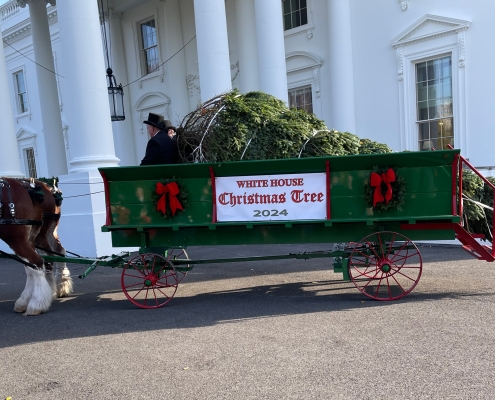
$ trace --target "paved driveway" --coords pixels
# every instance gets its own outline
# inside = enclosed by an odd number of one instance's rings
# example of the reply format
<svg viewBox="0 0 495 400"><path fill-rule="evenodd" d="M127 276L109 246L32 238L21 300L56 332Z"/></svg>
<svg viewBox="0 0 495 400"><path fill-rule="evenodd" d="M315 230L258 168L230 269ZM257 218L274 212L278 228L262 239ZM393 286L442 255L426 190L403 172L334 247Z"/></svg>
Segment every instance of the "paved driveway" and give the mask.
<svg viewBox="0 0 495 400"><path fill-rule="evenodd" d="M402 301L378 302L366 299L350 283L344 283L329 268L330 260L288 261L202 265L189 274L169 306L156 310L137 310L120 291L120 271L101 267L83 281L77 280L73 297L55 302L50 312L38 317L23 317L12 312L14 302L22 290L25 281L23 268L12 261L0 260L0 399L11 395L13 400L44 399L402 399L494 399L495 363L495 289L495 264L472 259L459 248L422 246L425 267L418 287ZM190 249L190 256L206 258L266 254L284 254L296 251L324 249L328 246L231 246ZM76 275L80 266L72 266Z"/></svg>

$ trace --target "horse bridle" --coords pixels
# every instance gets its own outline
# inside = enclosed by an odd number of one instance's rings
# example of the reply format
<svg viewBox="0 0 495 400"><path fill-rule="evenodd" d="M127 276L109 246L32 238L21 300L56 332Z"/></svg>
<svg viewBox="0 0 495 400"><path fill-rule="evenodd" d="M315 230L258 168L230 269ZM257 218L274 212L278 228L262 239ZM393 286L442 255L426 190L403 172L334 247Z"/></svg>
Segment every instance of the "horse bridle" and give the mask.
<svg viewBox="0 0 495 400"><path fill-rule="evenodd" d="M11 189L10 184L4 179L0 177L0 225L41 225L43 224L42 220L19 219L15 217L15 204L13 203ZM3 188L5 187L7 191L8 200L9 200L8 206L11 218L9 219L2 219L1 217L3 209Z"/></svg>

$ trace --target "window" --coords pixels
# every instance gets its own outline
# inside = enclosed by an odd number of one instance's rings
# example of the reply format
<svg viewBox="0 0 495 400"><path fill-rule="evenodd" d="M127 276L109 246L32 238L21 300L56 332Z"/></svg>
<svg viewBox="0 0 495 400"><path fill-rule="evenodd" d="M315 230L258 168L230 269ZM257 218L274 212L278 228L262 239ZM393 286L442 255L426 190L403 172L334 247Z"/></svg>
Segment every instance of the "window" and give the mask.
<svg viewBox="0 0 495 400"><path fill-rule="evenodd" d="M283 2L284 26L284 30L292 29L308 23L307 0L282 0Z"/></svg>
<svg viewBox="0 0 495 400"><path fill-rule="evenodd" d="M33 178L37 178L37 174L35 156L34 149L32 148L26 148L28 149L24 149L25 154L25 158L27 165L27 167L28 177Z"/></svg>
<svg viewBox="0 0 495 400"><path fill-rule="evenodd" d="M417 109L418 139L419 150L430 150L434 148L438 150L447 149L447 145L454 145L453 116L452 73L452 63L451 56L443 57L418 63L416 65L416 87Z"/></svg>
<svg viewBox="0 0 495 400"><path fill-rule="evenodd" d="M302 109L309 113L313 113L312 90L311 86L302 87L289 90L288 94L289 100L289 108Z"/></svg>
<svg viewBox="0 0 495 400"><path fill-rule="evenodd" d="M157 70L159 66L158 50L157 43L157 37L155 23L155 19L150 19L145 22L140 23L141 41L142 58L143 68L144 73L148 74Z"/></svg>
<svg viewBox="0 0 495 400"><path fill-rule="evenodd" d="M13 74L16 97L17 110L18 114L22 114L29 111L28 104L26 88L24 76L24 72L22 70L16 72Z"/></svg>

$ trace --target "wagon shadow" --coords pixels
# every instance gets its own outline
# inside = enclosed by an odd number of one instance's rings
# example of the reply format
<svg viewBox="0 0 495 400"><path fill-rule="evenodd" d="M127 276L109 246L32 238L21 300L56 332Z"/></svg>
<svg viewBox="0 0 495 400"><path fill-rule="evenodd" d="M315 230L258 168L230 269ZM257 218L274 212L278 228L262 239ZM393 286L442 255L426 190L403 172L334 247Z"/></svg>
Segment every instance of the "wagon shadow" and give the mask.
<svg viewBox="0 0 495 400"><path fill-rule="evenodd" d="M68 298L56 300L48 313L39 317L23 317L12 312L14 303L24 285L25 273L15 262L3 261L0 270L0 348L38 342L161 330L178 336L183 329L207 327L228 323L237 323L244 320L269 318L283 316L350 311L362 308L401 306L421 302L448 299L458 300L478 298L490 302L495 302L495 294L489 289L482 292L465 291L460 288L449 290L421 291L421 282L417 289L403 299L392 302L380 302L369 299L358 292L352 283L344 282L326 266L330 261L314 260L306 261L294 260L269 262L202 265L194 269L180 286L176 296L167 306L156 310L143 310L136 307L127 300L120 288L120 271L107 268L96 269L85 281L76 280L76 293ZM444 248L425 248L424 255L425 262L441 261L446 268L451 266L450 260L468 259L478 264L460 249ZM253 250L242 247L237 249L238 257ZM212 257L206 250L194 249L207 257ZM278 247L276 254L283 254Z"/></svg>
<svg viewBox="0 0 495 400"><path fill-rule="evenodd" d="M155 310L147 310L139 309L132 305L119 290L83 293L55 302L50 312L40 317L23 317L12 313L14 301L0 302L0 313L2 317L2 329L0 333L0 348L3 348L38 342L161 330L180 336L180 331L184 329L206 327L249 320L323 312L327 313L347 311L360 308L388 307L402 304L453 299L484 297L483 301L495 301L495 293L470 293L458 292L412 293L402 300L393 302L380 302L369 299L358 293L352 284L332 281L287 283L249 287L239 287L234 289L213 291L207 293L178 295L165 307Z"/></svg>

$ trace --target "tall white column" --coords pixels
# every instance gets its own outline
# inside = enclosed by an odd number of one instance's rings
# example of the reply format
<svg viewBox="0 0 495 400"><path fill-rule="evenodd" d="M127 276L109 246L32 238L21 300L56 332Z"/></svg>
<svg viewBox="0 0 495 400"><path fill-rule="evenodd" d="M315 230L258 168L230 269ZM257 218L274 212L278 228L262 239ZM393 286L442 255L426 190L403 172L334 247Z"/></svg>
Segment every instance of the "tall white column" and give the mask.
<svg viewBox="0 0 495 400"><path fill-rule="evenodd" d="M282 10L282 4L280 0L255 0L256 32L258 51L259 74L260 90L276 97L287 103L288 101L287 78L285 56L284 34Z"/></svg>
<svg viewBox="0 0 495 400"><path fill-rule="evenodd" d="M112 253L110 235L101 232L101 227L105 222L105 205L102 182L97 167L118 166L119 159L115 155L110 109L107 90L106 68L99 20L98 2L94 0L62 0L57 3L59 31L62 51L61 58L61 73L65 78L63 82L68 93L67 100L64 96L65 116L68 126L68 141L71 156L69 174L60 177L59 186L64 194L63 214L59 229L59 235L64 246L80 254L93 257Z"/></svg>
<svg viewBox="0 0 495 400"><path fill-rule="evenodd" d="M201 101L203 102L215 96L232 89L229 50L225 7L224 0L194 0L194 7L199 69L200 75Z"/></svg>
<svg viewBox="0 0 495 400"><path fill-rule="evenodd" d="M106 72L97 1L64 1L57 2L59 31L62 51L61 64L61 74L65 77L64 84L68 86L70 94L64 102L68 124L68 139L71 156L69 173L73 173L90 171L102 166L117 166L119 161L115 154L107 89Z"/></svg>
<svg viewBox="0 0 495 400"><path fill-rule="evenodd" d="M9 87L7 73L3 43L0 43L0 108L1 134L0 157L0 176L17 177L23 177L24 175L21 171L21 167L19 155L19 150L16 138L15 126Z"/></svg>
<svg viewBox="0 0 495 400"><path fill-rule="evenodd" d="M183 47L184 43L180 16L180 7L179 0L169 0L164 4L165 22L165 37L167 41L168 57L178 52L164 67L167 68L168 76L168 84L170 91L169 95L172 99L171 103L169 116L172 123L178 126L182 119L189 111L189 106L188 91L186 81L186 60L184 51L178 51Z"/></svg>
<svg viewBox="0 0 495 400"><path fill-rule="evenodd" d="M355 111L353 65L350 11L349 0L328 0L329 54L329 58L331 109L331 127L341 131L348 131L356 134L356 124Z"/></svg>
<svg viewBox="0 0 495 400"><path fill-rule="evenodd" d="M133 128L131 118L132 112L130 100L130 87L124 88L124 111L127 118L123 121L112 122L113 135L116 155L120 160L120 166L134 166L137 164L135 152ZM107 35L111 40L111 67L118 84L125 84L129 81L127 72L122 34L121 23L122 13L118 13L113 10L109 10L108 16L105 12L105 20L107 31Z"/></svg>
<svg viewBox="0 0 495 400"><path fill-rule="evenodd" d="M67 164L62 124L59 101L57 84L55 76L51 71L55 71L52 47L46 5L47 7L47 0L27 0L21 2L20 6L25 6L26 1L29 5L29 9L34 53L36 64L40 110L42 119L43 131L46 153L46 161L48 169L48 176L59 176L67 173ZM48 1L54 4L56 1Z"/></svg>
<svg viewBox="0 0 495 400"><path fill-rule="evenodd" d="M241 93L259 90L258 51L257 46L254 0L236 0L236 7L237 42L239 62L239 83Z"/></svg>

